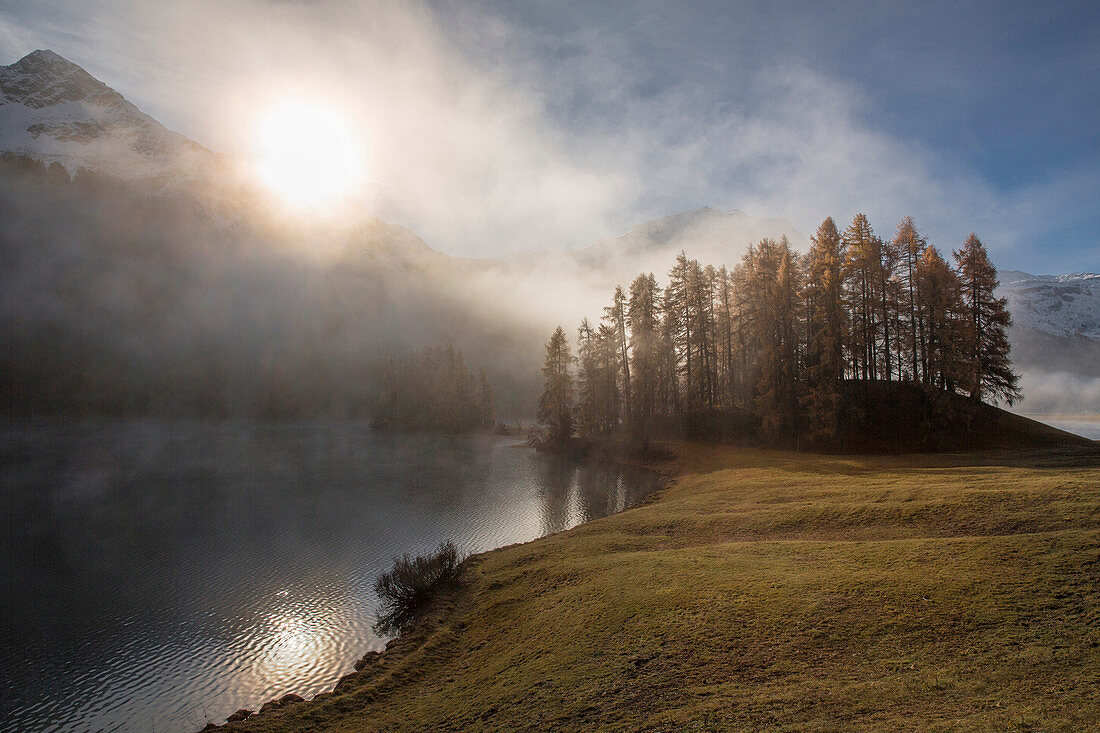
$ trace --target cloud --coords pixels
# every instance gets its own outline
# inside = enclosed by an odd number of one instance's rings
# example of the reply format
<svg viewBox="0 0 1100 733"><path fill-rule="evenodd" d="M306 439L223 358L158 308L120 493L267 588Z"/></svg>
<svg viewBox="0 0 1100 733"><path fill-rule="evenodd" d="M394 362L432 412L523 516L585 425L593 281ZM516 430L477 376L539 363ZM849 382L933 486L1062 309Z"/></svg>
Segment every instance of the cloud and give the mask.
<svg viewBox="0 0 1100 733"><path fill-rule="evenodd" d="M1051 213L1069 185L1060 178L1014 196L999 193L966 165L889 131L867 90L789 55L760 53L767 46L742 33L725 57L693 47L688 29L665 22L676 15L592 9L593 22L566 7L549 24L467 3L321 0L314 2L180 0L148 4L104 0L77 8L51 1L0 27L0 50L22 43L65 44L55 50L84 64L160 120L216 150L248 156L257 111L283 95L322 99L344 109L364 137L373 178L367 207L381 217L410 227L438 250L474 256L582 246L647 219L705 205L744 209L755 216L784 216L808 235L827 214L842 222L863 210L882 234L891 235L898 218L911 214L943 251L959 245L970 231L978 231L994 252L1024 256L1036 212ZM803 38L807 19L794 18L791 31ZM1077 177L1095 181L1086 170Z"/></svg>
<svg viewBox="0 0 1100 733"><path fill-rule="evenodd" d="M1041 372L1023 371L1021 375L1020 385L1025 397L1017 409L1022 412L1079 414L1100 412L1100 377L1066 372Z"/></svg>

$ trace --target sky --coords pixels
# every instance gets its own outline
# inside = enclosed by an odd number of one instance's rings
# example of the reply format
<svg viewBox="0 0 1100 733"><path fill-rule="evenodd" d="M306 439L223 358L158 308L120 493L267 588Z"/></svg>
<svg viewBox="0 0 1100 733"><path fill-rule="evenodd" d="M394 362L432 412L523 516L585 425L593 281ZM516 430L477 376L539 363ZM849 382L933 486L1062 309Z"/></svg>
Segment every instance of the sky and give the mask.
<svg viewBox="0 0 1100 733"><path fill-rule="evenodd" d="M362 204L381 218L408 226L433 247L451 254L481 256L584 246L646 220L705 206L786 219L808 236L827 215L842 223L865 211L879 234L891 236L900 217L911 214L933 244L946 251L959 246L971 230L983 238L1000 268L1052 273L1100 270L1100 9L1096 2L848 2L611 2L547 1L153 0L0 1L0 63L11 63L34 48L48 48L83 66L160 121L218 152L249 157L260 111L287 97L336 106L361 133L370 179Z"/></svg>

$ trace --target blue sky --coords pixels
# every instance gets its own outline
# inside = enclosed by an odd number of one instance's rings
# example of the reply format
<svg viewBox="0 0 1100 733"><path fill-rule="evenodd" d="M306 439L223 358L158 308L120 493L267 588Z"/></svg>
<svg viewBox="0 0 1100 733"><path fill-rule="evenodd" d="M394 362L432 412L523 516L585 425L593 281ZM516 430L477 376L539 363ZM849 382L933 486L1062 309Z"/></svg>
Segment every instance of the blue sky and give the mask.
<svg viewBox="0 0 1100 733"><path fill-rule="evenodd" d="M460 254L487 255L527 249L581 246L645 220L705 205L787 218L807 235L826 214L844 222L863 210L885 236L909 213L943 251L958 246L972 229L985 239L1000 267L1053 272L1100 270L1100 4L1093 2L814 3L808 2L505 2L352 3L339 0L139 3L119 0L47 1L0 5L0 51L9 62L33 48L48 46L89 69L162 121L220 151L243 152L242 106L269 76L308 82L345 100L370 137L380 186L374 200L382 216L414 228L434 247Z"/></svg>
<svg viewBox="0 0 1100 733"><path fill-rule="evenodd" d="M550 69L568 64L572 55L587 53L583 45L549 39L585 37L615 49L615 63L635 96L658 98L670 89L696 89L702 115L767 103L769 89L759 80L777 67L799 67L820 75L860 101L854 122L920 150L919 157L932 169L932 183L963 177L989 187L996 198L1008 203L1017 197L1054 198L1041 203L1045 221L1019 219L1020 239L1010 253L1015 265L1039 270L1050 266L1096 270L1100 264L1100 5L1095 2L953 2L941 3L857 2L829 4L812 2L729 3L725 2L610 4L550 2L533 4L497 2L493 9L544 40L535 46L539 62ZM553 108L565 125L585 125L592 102L568 88Z"/></svg>

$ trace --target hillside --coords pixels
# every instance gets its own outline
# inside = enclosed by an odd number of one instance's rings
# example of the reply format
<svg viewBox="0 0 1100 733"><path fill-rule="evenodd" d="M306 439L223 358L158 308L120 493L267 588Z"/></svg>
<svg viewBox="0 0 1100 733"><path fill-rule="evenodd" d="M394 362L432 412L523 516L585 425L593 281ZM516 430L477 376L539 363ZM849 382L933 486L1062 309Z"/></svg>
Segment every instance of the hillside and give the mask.
<svg viewBox="0 0 1100 733"><path fill-rule="evenodd" d="M365 216L350 226L311 227L258 215L246 206L232 208L233 219L207 207L208 199L179 189L171 195L147 196L138 185L106 177L63 180L14 160L0 161L0 307L0 407L6 414L31 415L81 414L288 417L370 417L380 385L378 371L387 356L430 344L451 343L463 350L471 367L484 366L496 391L502 416L527 413L516 395L530 395L541 334L497 313L475 309L464 282L453 278L449 259L431 250L410 231ZM501 354L523 353L531 362L521 369Z"/></svg>
<svg viewBox="0 0 1100 733"><path fill-rule="evenodd" d="M1035 275L1011 270L1000 273L1001 283L998 293L1007 298L1014 323L1009 331L1014 364L1021 373L1025 399L1018 409L1035 412L1100 412L1100 275L1085 273L1062 275Z"/></svg>
<svg viewBox="0 0 1100 733"><path fill-rule="evenodd" d="M379 388L378 370L386 357L429 344L451 343L463 350L472 367L484 366L496 388L501 416L525 415L536 375L540 330L500 312L491 298L482 298L459 273L470 264L433 250L411 231L357 211L339 218L311 220L274 203L269 195L233 177L210 151L159 124L102 82L52 51L36 51L0 70L0 280L6 296L1 301L0 410L21 415L76 414L243 416L370 416Z"/></svg>
<svg viewBox="0 0 1100 733"><path fill-rule="evenodd" d="M47 163L58 163L71 174L83 168L127 179L145 179L165 175L177 178L193 178L216 164L216 157L212 152L183 136L168 129L126 100L123 96L76 65L50 50L37 50L8 66L0 66L0 150L22 154Z"/></svg>
<svg viewBox="0 0 1100 733"><path fill-rule="evenodd" d="M1029 453L883 457L833 457L681 444L669 469L680 475L654 502L558 535L476 556L468 563L466 589L437 608L434 620L378 657L367 655L362 671L345 678L335 694L269 712L228 729L251 732L424 730L443 731L641 730L922 731L1085 730L1100 717L1100 454L1095 447Z"/></svg>
<svg viewBox="0 0 1100 733"><path fill-rule="evenodd" d="M1009 299L1016 327L1042 333L1050 336L1083 339L1100 342L1100 275L1088 273L1060 275L1034 275L1014 270L1001 273L1001 294Z"/></svg>
<svg viewBox="0 0 1100 733"><path fill-rule="evenodd" d="M927 452L945 452L973 450L1032 450L1046 448L1056 449L1076 445L1089 445L1090 441L1028 418L985 403L976 403L964 396L939 390L929 390L913 384L890 382L860 383L850 381L842 392L844 408L837 448L843 452L904 453L916 451Z"/></svg>

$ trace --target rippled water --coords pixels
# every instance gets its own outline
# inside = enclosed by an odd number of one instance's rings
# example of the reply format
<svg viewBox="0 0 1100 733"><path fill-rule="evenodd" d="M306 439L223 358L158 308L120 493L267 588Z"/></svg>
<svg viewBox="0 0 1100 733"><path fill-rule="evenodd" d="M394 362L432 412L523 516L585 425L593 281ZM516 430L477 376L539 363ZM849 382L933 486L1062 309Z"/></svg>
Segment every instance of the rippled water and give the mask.
<svg viewBox="0 0 1100 733"><path fill-rule="evenodd" d="M307 696L331 687L364 652L384 645L371 631L375 600L369 586L397 553L425 551L448 537L469 553L536 538L627 507L655 488L655 476L604 465L582 465L538 455L509 438L383 436L358 423L227 423L128 421L0 426L0 612L0 664L9 683L0 698L0 731L195 731L243 706L252 707L291 691Z"/></svg>

